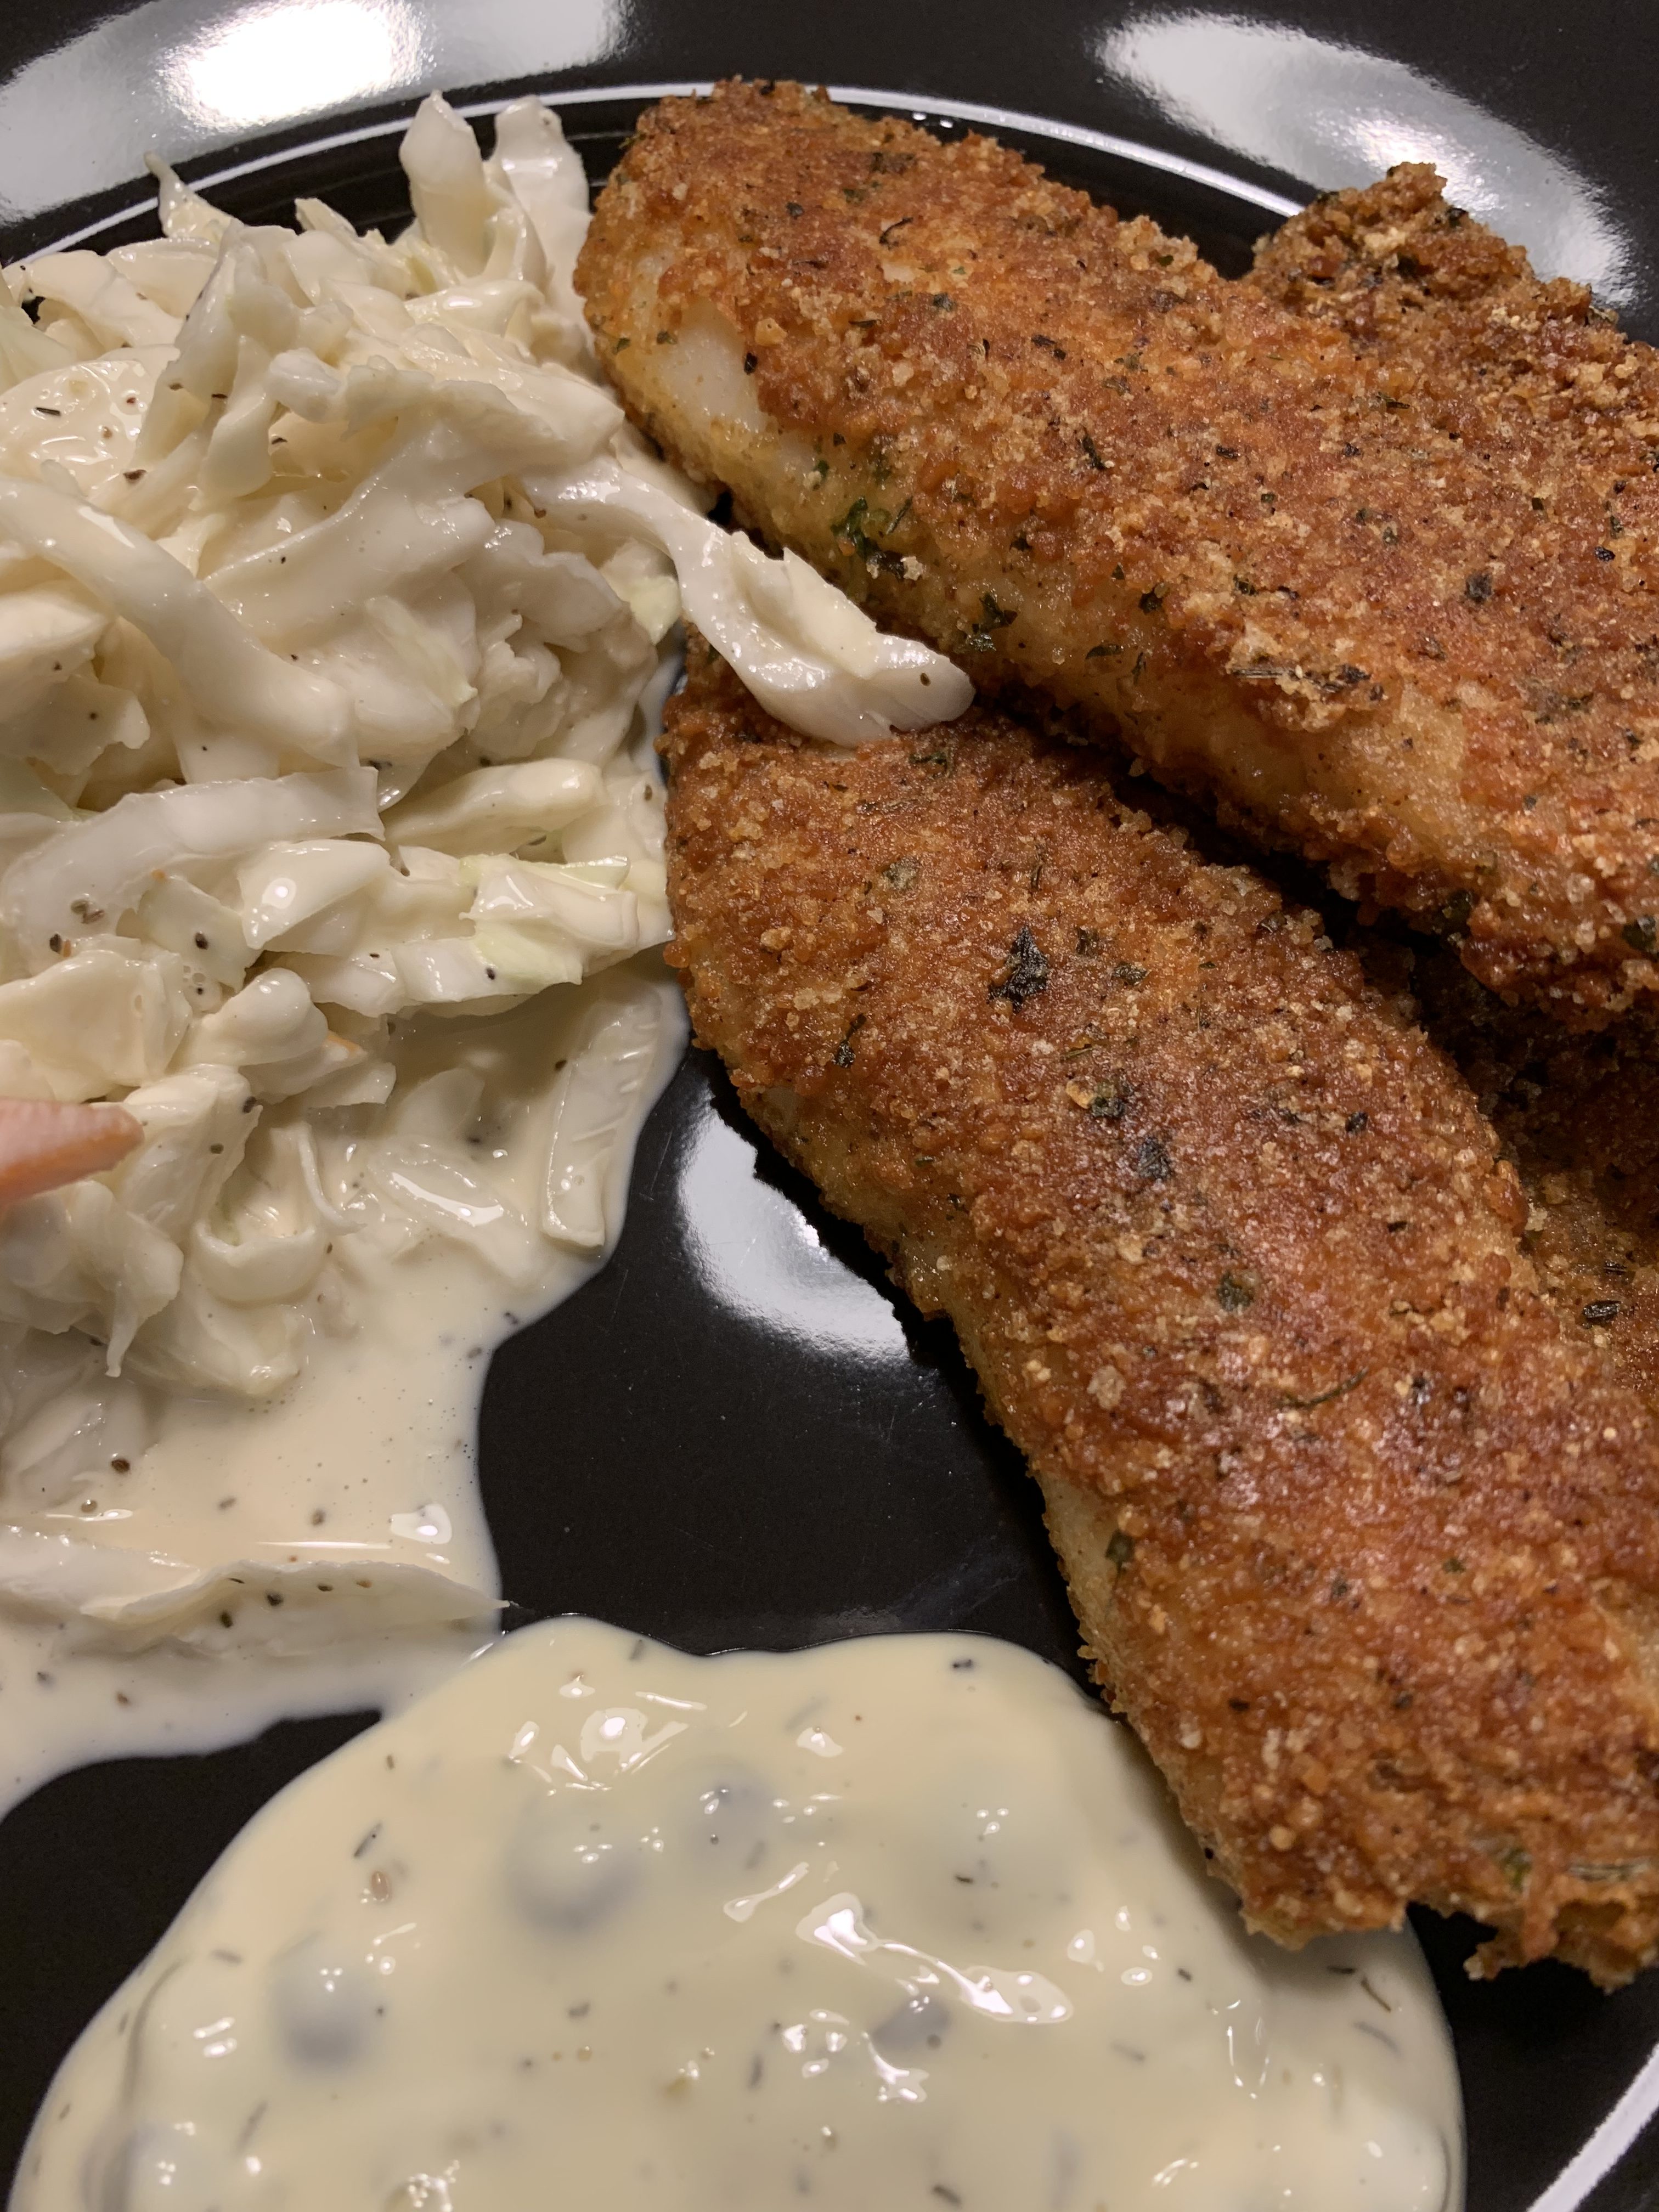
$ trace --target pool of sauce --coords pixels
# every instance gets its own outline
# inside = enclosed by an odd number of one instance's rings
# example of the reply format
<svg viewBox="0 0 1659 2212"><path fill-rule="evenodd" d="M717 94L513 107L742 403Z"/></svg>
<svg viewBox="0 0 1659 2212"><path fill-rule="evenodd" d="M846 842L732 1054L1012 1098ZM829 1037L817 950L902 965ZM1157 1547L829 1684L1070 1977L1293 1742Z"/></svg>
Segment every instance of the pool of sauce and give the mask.
<svg viewBox="0 0 1659 2212"><path fill-rule="evenodd" d="M530 2205L768 2212L795 2201L844 2212L1450 2212L1461 2201L1461 2113L1451 2053L1428 1974L1409 1936L1325 1940L1294 1957L1245 1934L1132 1738L1055 1669L1015 1647L963 1635L872 1638L797 1654L690 1658L606 1626L574 1619L523 1631L295 1783L242 1833L145 1964L88 2030L50 2092L21 2167L11 2212L523 2212Z"/></svg>

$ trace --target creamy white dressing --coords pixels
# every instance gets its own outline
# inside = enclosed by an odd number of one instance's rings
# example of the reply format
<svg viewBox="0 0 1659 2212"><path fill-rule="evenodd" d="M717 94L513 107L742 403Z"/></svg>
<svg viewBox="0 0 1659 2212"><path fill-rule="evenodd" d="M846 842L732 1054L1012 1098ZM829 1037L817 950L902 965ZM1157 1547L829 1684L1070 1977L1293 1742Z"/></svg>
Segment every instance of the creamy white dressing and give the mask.
<svg viewBox="0 0 1659 2212"><path fill-rule="evenodd" d="M0 1796L81 1757L220 1738L272 1712L357 1698L362 1670L455 1662L489 1623L496 1583L471 1475L476 1389L494 1342L584 1279L617 1230L632 1141L684 1035L672 986L637 961L667 934L660 794L649 754L685 580L690 606L774 711L822 734L857 737L957 712L967 684L925 647L886 642L834 589L704 522L688 484L650 458L597 375L571 277L586 218L586 179L551 112L528 100L501 112L492 158L438 98L424 104L401 149L416 221L392 243L306 201L295 230L235 222L159 169L163 238L112 253L51 253L7 271L0 295L0 1096L121 1101L143 1126L143 1146L106 1175L21 1202L0 1218Z"/></svg>
<svg viewBox="0 0 1659 2212"><path fill-rule="evenodd" d="M285 1714L398 1705L454 1668L494 1632L499 1580L476 1482L477 1407L491 1352L503 1338L589 1280L619 1229L638 1127L682 1052L685 1022L678 988L665 975L614 969L586 990L445 1034L416 1026L399 1051L399 1073L416 1106L405 1117L404 1182L432 1185L435 1141L460 1145L525 1220L550 1195L538 1186L552 1169L563 1240L524 1237L527 1264L514 1282L469 1239L409 1239L400 1231L341 1241L342 1280L313 1295L297 1378L271 1400L132 1388L82 1454L87 1471L68 1492L0 1533L0 1809L51 1774L95 1757L211 1747ZM62 1455L76 1416L89 1427L108 1399L68 1389L46 1411L56 1431L21 1441ZM322 1146L329 1186L343 1195L352 1171L348 1138ZM430 1199L462 1204L438 1181Z"/></svg>
<svg viewBox="0 0 1659 2212"><path fill-rule="evenodd" d="M1013 1646L963 1636L872 1639L796 1655L691 1659L596 1623L572 1620L523 1630L400 1717L371 1730L290 1787L232 1846L149 1959L90 2027L54 2082L22 2164L11 2212L520 2212L539 2203L763 2212L798 2199L848 2212L1454 2212L1462 2197L1457 2080L1426 1970L1409 1936L1328 1939L1293 1957L1243 1934L1132 1739L1055 1670Z"/></svg>

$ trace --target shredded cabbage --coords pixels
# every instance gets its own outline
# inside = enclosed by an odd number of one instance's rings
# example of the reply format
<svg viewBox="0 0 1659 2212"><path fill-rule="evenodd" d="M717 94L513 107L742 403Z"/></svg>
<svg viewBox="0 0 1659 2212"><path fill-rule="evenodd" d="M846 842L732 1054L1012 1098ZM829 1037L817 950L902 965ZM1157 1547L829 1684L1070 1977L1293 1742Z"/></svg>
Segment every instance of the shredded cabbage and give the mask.
<svg viewBox="0 0 1659 2212"><path fill-rule="evenodd" d="M669 554L675 565L684 608L769 711L809 735L850 747L897 729L912 730L958 716L972 700L972 684L961 671L916 641L881 633L865 613L791 551L771 560L747 540L716 527L622 459L605 459L563 479L531 476L526 487L549 511L588 520L609 514L632 520Z"/></svg>
<svg viewBox="0 0 1659 2212"><path fill-rule="evenodd" d="M515 1200L490 1168L490 1097L471 1064L399 1088L405 1066L432 1066L433 1024L461 1016L475 1037L538 992L574 989L666 937L660 798L647 747L681 598L772 708L813 733L850 740L959 711L967 687L937 655L878 636L838 592L702 521L690 489L648 459L597 374L572 282L588 206L584 177L553 113L531 100L505 109L488 160L440 97L424 103L401 150L416 219L392 242L304 200L295 228L244 225L210 208L157 163L161 239L113 252L45 253L0 284L0 1093L125 1103L143 1125L143 1144L107 1175L18 1205L0 1223L1 1589L80 1613L81 1550L27 1527L114 1452L140 1451L150 1387L268 1396L299 1372L313 1328L347 1326L366 1261L450 1239L520 1291L546 1273L551 1248L602 1249L605 1171L655 1051L658 1013L603 988L539 1116L544 1203ZM112 1613L128 1626L215 1617L227 1579L149 1559ZM398 1601L443 1614L452 1598L413 1579Z"/></svg>

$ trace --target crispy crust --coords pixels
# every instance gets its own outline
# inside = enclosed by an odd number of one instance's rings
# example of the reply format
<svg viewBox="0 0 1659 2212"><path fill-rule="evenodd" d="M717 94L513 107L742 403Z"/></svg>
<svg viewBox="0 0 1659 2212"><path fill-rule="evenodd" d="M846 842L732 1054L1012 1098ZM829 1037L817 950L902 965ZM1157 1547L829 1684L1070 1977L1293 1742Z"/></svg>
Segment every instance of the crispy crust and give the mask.
<svg viewBox="0 0 1659 2212"><path fill-rule="evenodd" d="M1424 949L1407 979L1432 1036L1454 1057L1516 1166L1529 1206L1523 1245L1564 1328L1601 1351L1612 1370L1659 1413L1659 1024L1635 1015L1614 1027L1586 1036L1570 1035L1528 1008L1510 1008L1481 988L1443 949Z"/></svg>
<svg viewBox="0 0 1659 2212"><path fill-rule="evenodd" d="M1470 1911L1498 1930L1488 1966L1557 1953L1613 1984L1652 1957L1659 1936L1659 1717L1650 1636L1659 1593L1659 1463L1651 1420L1583 1344L1565 1340L1516 1244L1525 1208L1465 1085L1341 951L1249 870L1210 866L1125 802L1102 755L1048 742L992 714L850 755L810 745L773 724L702 647L668 715L670 887L681 969L699 1040L722 1054L748 1110L877 1247L922 1310L950 1315L999 1420L1031 1462L1098 1677L1146 1741L1253 1922L1283 1940L1396 1922L1408 1900Z"/></svg>
<svg viewBox="0 0 1659 2212"><path fill-rule="evenodd" d="M741 514L835 574L884 619L961 654L983 687L1026 686L1121 734L1164 781L1212 800L1257 836L1327 865L1339 889L1466 933L1462 957L1492 986L1536 993L1561 1018L1588 1022L1659 991L1659 362L1593 309L1583 287L1534 281L1522 255L1446 206L1425 167L1318 204L1269 245L1254 276L1231 283L1148 221L1123 222L985 139L943 145L904 123L861 119L797 87L732 85L655 107L602 197L578 272L602 356L637 419L697 475L731 486ZM698 400L694 381L723 346L729 365Z"/></svg>

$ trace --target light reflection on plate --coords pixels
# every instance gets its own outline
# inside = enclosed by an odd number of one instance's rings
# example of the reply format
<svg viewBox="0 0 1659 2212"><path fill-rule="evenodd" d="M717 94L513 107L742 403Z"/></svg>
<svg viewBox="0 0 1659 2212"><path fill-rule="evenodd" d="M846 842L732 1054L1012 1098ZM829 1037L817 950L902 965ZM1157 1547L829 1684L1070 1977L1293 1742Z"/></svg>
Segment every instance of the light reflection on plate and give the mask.
<svg viewBox="0 0 1659 2212"><path fill-rule="evenodd" d="M1528 135L1393 57L1281 25L1184 11L1137 16L1101 37L1097 53L1108 71L1142 93L1164 117L1229 149L1325 190L1362 185L1402 161L1429 161L1448 180L1450 198L1527 248L1541 275L1567 274L1590 283L1607 304L1624 307L1632 287L1632 244L1591 181Z"/></svg>
<svg viewBox="0 0 1659 2212"><path fill-rule="evenodd" d="M0 86L0 225L34 215L59 198L65 173L88 194L136 177L151 149L176 161L251 130L452 86L592 67L613 53L623 33L620 0L274 0L249 8L226 7L222 0L143 0L27 63Z"/></svg>
<svg viewBox="0 0 1659 2212"><path fill-rule="evenodd" d="M763 1329L870 1359L908 1363L909 1355L902 1327L891 1304L825 1248L812 1224L793 1201L757 1178L757 1145L710 1111L701 1121L683 1159L680 1194L688 1244L701 1281L711 1297Z"/></svg>

